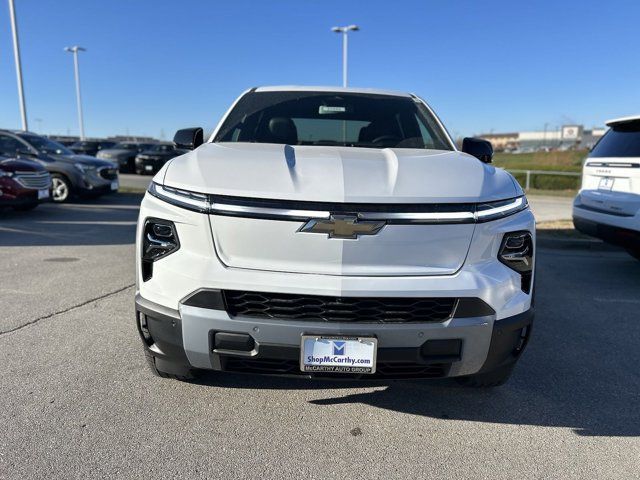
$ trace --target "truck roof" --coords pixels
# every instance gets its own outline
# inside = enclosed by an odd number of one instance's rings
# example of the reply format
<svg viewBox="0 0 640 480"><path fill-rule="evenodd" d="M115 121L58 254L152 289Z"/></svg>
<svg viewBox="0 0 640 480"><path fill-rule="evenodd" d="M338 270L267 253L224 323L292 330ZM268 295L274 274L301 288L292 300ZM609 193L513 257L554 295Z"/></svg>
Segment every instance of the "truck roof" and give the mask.
<svg viewBox="0 0 640 480"><path fill-rule="evenodd" d="M390 90L367 88L341 87L331 86L301 86L291 85L289 86L264 86L258 87L253 91L261 92L298 91L307 92L352 93L374 94L407 97L414 97L414 95L405 92L401 92Z"/></svg>

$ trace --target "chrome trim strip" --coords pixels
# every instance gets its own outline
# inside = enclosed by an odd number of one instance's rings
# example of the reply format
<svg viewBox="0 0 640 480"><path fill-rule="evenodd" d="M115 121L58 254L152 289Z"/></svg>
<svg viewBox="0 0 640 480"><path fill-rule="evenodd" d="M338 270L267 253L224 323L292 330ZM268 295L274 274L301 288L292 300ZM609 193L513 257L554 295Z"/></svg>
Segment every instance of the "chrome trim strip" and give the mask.
<svg viewBox="0 0 640 480"><path fill-rule="evenodd" d="M13 177L13 179L23 187L29 189L38 190L51 188L51 178L48 172L17 171L15 171Z"/></svg>
<svg viewBox="0 0 640 480"><path fill-rule="evenodd" d="M338 203L333 211L320 210L285 208L279 208L216 202L215 196L206 194L186 191L172 187L163 186L152 182L148 191L152 195L181 207L212 215L235 216L251 218L270 219L285 221L298 221L307 222L314 219L329 219L333 215L341 215L348 214L356 217L361 220L383 221L392 224L404 223L412 224L474 223L487 221L517 213L528 208L528 203L525 196L494 202L489 202L482 204L462 204L457 207L461 210L455 211L456 204L445 204L441 205L451 211L411 212L391 212L355 211L340 210ZM434 209L440 207L433 205ZM495 203L499 206L492 207ZM350 204L349 209L354 208Z"/></svg>
<svg viewBox="0 0 640 480"><path fill-rule="evenodd" d="M640 168L640 163L619 161L617 162L604 162L592 161L585 164L586 167L595 168Z"/></svg>
<svg viewBox="0 0 640 480"><path fill-rule="evenodd" d="M405 220L415 222L434 222L434 223L446 221L473 221L475 218L474 212L468 211L460 211L458 212L415 212L411 213L389 212L376 212L372 213L364 212L360 213L358 217L364 220L375 220L398 221Z"/></svg>
<svg viewBox="0 0 640 480"><path fill-rule="evenodd" d="M319 219L328 219L332 213L325 211L301 210L268 208L264 207L253 207L212 202L210 205L213 213L245 214L249 216L253 214L262 216L277 217L290 217L310 219L318 218Z"/></svg>

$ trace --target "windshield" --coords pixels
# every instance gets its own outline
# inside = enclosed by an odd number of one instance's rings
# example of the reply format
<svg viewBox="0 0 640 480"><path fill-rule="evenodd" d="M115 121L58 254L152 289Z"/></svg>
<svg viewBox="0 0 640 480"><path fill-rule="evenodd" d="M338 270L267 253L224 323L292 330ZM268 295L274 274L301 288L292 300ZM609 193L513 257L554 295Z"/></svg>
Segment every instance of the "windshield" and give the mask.
<svg viewBox="0 0 640 480"><path fill-rule="evenodd" d="M61 144L57 142L50 140L46 138L35 135L20 135L20 137L40 152L47 154L70 155L74 155L74 153Z"/></svg>
<svg viewBox="0 0 640 480"><path fill-rule="evenodd" d="M640 122L631 122L615 125L606 133L596 145L590 155L590 157L640 157Z"/></svg>
<svg viewBox="0 0 640 480"><path fill-rule="evenodd" d="M446 135L427 108L420 102L409 97L352 93L290 92L252 92L243 96L229 114L213 142L246 142L300 145L318 145L377 148L408 148L452 150Z"/></svg>

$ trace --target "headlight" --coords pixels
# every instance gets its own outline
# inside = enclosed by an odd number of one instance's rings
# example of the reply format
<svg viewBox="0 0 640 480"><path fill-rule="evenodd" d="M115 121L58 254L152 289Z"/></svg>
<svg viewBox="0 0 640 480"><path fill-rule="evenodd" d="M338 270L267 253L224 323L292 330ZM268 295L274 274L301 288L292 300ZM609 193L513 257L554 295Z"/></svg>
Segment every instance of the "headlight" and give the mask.
<svg viewBox="0 0 640 480"><path fill-rule="evenodd" d="M0 170L0 178L5 177L11 177L13 176L13 172L6 172L2 170Z"/></svg>
<svg viewBox="0 0 640 480"><path fill-rule="evenodd" d="M522 196L510 199L494 202L481 203L476 206L476 211L475 215L478 222L485 222L508 216L519 212L528 208L528 203L526 196Z"/></svg>
<svg viewBox="0 0 640 480"><path fill-rule="evenodd" d="M161 185L151 182L149 186L148 192L152 195L174 205L191 210L203 213L208 213L211 206L207 195L183 190Z"/></svg>
<svg viewBox="0 0 640 480"><path fill-rule="evenodd" d="M142 247L142 270L143 280L146 281L152 277L153 271L153 262L165 257L179 249L180 245L174 223L170 221L154 218L150 218L145 221L143 230Z"/></svg>
<svg viewBox="0 0 640 480"><path fill-rule="evenodd" d="M87 165L80 163L75 163L74 165L76 169L77 169L83 173L87 174L88 173L93 172L95 171L95 167Z"/></svg>
<svg viewBox="0 0 640 480"><path fill-rule="evenodd" d="M533 267L534 247L532 236L529 231L518 231L505 234L502 241L498 256L498 260L521 275L521 289L526 293L530 293Z"/></svg>

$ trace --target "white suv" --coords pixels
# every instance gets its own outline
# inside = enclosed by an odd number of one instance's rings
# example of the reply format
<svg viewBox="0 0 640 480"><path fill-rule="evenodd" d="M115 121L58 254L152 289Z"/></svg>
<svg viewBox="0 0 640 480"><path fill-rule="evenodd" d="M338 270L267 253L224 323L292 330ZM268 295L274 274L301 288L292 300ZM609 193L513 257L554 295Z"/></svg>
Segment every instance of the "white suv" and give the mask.
<svg viewBox="0 0 640 480"><path fill-rule="evenodd" d="M573 221L577 230L625 248L636 258L640 259L640 115L612 120L606 123L610 128L594 147L584 165L582 187L574 202L573 211Z"/></svg>
<svg viewBox="0 0 640 480"><path fill-rule="evenodd" d="M168 162L157 174L142 202L137 233L137 324L151 369L159 376L190 379L201 370L358 378L457 377L470 386L495 386L507 380L529 337L533 314L535 222L521 188L511 175L490 165L493 150L489 142L467 137L460 152L430 107L415 95L364 89L293 87L265 87L248 90L236 101L205 144L201 128L180 130L173 139L178 147L193 150Z"/></svg>

